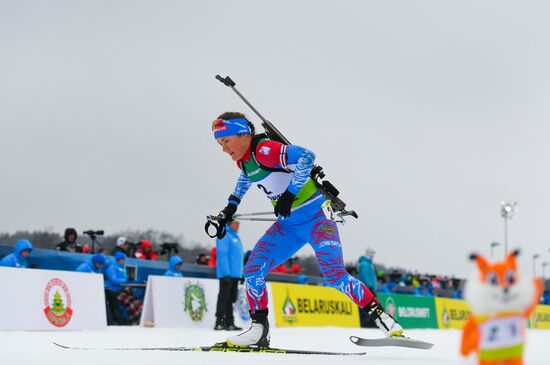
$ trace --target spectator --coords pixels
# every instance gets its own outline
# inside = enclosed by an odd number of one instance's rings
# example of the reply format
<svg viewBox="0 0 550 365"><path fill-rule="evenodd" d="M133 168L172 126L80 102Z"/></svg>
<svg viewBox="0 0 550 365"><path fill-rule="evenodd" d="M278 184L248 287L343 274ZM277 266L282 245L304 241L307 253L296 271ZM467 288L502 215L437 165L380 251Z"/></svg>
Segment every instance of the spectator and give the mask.
<svg viewBox="0 0 550 365"><path fill-rule="evenodd" d="M365 251L365 255L359 257L358 264L358 268L359 278L362 283L366 285L373 294L376 295L377 285L377 277L375 268L373 262L375 252L371 247L367 247ZM376 324L369 318L368 314L364 311L359 311L360 317L360 323L361 327L366 327L375 328Z"/></svg>
<svg viewBox="0 0 550 365"><path fill-rule="evenodd" d="M141 244L139 248L136 252L135 254L136 258L143 260L149 260L153 261L158 260L158 258L157 254L153 249L151 241L147 240L141 240Z"/></svg>
<svg viewBox="0 0 550 365"><path fill-rule="evenodd" d="M171 256L169 260L169 269L165 272L164 276L179 277L183 277L183 273L181 271L181 267L183 262L181 258L177 256Z"/></svg>
<svg viewBox="0 0 550 365"><path fill-rule="evenodd" d="M362 282L376 295L377 279L376 271L373 262L375 252L371 247L366 247L365 255L360 257L358 261L358 265L359 277Z"/></svg>
<svg viewBox="0 0 550 365"><path fill-rule="evenodd" d="M113 315L114 323L112 324L138 324L142 308L142 302L125 291L121 285L128 282L127 273L125 266L126 255L121 252L116 253L114 262L109 265L105 272L106 280L105 284L106 288L106 296L108 296L108 303ZM118 305L120 303L125 306L130 323L122 318Z"/></svg>
<svg viewBox="0 0 550 365"><path fill-rule="evenodd" d="M64 235L64 241L56 245L56 250L62 251L75 252L82 253L83 249L81 245L76 242L78 236L76 230L73 228L66 228Z"/></svg>
<svg viewBox="0 0 550 365"><path fill-rule="evenodd" d="M301 272L301 267L299 263L299 259L298 257L294 257L289 260L290 269L290 273L293 275L299 275Z"/></svg>
<svg viewBox="0 0 550 365"><path fill-rule="evenodd" d="M89 258L83 263L78 266L76 270L77 272L92 273L103 274L103 269L106 260L104 254L98 253Z"/></svg>
<svg viewBox="0 0 550 365"><path fill-rule="evenodd" d="M242 243L238 235L239 221L234 220L227 226L226 235L221 239L216 239L216 251L217 255L216 270L219 281L219 291L217 301L215 330L242 330L242 328L236 327L234 321L233 306L237 299L238 285L243 275L243 252Z"/></svg>
<svg viewBox="0 0 550 365"><path fill-rule="evenodd" d="M19 239L16 243L13 253L9 254L3 258L0 262L0 266L8 267L23 268L28 268L27 257L33 248L31 242L26 239Z"/></svg>
<svg viewBox="0 0 550 365"><path fill-rule="evenodd" d="M119 252L123 253L127 257L132 257L130 256L128 251L129 243L126 237L120 236L122 237L118 237L116 242L116 246L112 252L112 255L115 256L117 252Z"/></svg>
<svg viewBox="0 0 550 365"><path fill-rule="evenodd" d="M210 260L210 256L205 253L199 253L196 259L196 264L208 266L209 260Z"/></svg>
<svg viewBox="0 0 550 365"><path fill-rule="evenodd" d="M208 262L208 266L212 267L216 267L217 263L217 249L216 247L212 247L210 253L210 257Z"/></svg>
<svg viewBox="0 0 550 365"><path fill-rule="evenodd" d="M271 270L271 273L284 274L288 274L289 272L288 268L286 267L286 263L282 263L282 264L278 266Z"/></svg>

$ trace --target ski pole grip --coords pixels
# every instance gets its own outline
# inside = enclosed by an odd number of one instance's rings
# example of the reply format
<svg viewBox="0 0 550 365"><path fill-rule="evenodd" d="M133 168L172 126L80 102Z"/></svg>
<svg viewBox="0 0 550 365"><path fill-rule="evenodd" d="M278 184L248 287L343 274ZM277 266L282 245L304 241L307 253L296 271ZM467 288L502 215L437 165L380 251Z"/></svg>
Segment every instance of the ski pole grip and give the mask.
<svg viewBox="0 0 550 365"><path fill-rule="evenodd" d="M215 78L224 84L229 87L233 87L237 84L228 76L226 76L226 78L221 77L220 75L216 75Z"/></svg>

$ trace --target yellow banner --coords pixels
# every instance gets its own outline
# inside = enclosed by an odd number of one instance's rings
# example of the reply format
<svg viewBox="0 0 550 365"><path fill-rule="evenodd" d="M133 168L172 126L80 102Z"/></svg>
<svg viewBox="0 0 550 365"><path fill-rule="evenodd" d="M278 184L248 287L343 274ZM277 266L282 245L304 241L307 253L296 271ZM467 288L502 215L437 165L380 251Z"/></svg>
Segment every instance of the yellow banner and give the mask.
<svg viewBox="0 0 550 365"><path fill-rule="evenodd" d="M533 313L530 318L529 324L530 328L545 329L550 329L550 305L538 305Z"/></svg>
<svg viewBox="0 0 550 365"><path fill-rule="evenodd" d="M279 327L304 326L325 326L348 327L360 327L358 306L345 295L333 288L315 286L280 283L271 282L276 324Z"/></svg>
<svg viewBox="0 0 550 365"><path fill-rule="evenodd" d="M462 300L451 299L447 298L440 298L435 298L438 324L438 328L443 329L462 329L464 326L467 320L471 315L471 309L468 303Z"/></svg>

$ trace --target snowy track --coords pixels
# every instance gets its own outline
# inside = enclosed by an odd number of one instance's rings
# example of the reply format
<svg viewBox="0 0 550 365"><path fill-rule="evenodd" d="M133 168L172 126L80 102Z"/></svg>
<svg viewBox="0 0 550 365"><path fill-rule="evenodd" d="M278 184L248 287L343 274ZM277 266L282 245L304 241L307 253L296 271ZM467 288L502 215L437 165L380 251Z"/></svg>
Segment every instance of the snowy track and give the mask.
<svg viewBox="0 0 550 365"><path fill-rule="evenodd" d="M104 365L108 364L127 365L148 365L221 364L240 365L244 363L267 364L279 364L283 362L318 365L340 363L335 357L300 355L175 352L140 351L109 351L97 350L85 351L61 349L53 345L53 341L71 346L92 347L153 347L209 345L223 340L226 333L202 329L184 329L121 327L110 327L103 331L61 332L0 332L0 347L2 351L2 365L20 364L65 365L69 364L88 365ZM277 347L329 351L367 351L367 356L349 357L342 358L346 364L392 365L459 364L475 364L470 360L462 360L458 353L460 331L416 330L407 330L408 334L417 338L435 343L434 348L428 351L399 348L367 348L353 345L348 338L352 335L379 337L379 332L375 330L331 328L325 328L298 328L288 329L274 328L272 334L272 345ZM550 356L550 331L530 330L528 334L528 342L525 359L527 365L548 365Z"/></svg>

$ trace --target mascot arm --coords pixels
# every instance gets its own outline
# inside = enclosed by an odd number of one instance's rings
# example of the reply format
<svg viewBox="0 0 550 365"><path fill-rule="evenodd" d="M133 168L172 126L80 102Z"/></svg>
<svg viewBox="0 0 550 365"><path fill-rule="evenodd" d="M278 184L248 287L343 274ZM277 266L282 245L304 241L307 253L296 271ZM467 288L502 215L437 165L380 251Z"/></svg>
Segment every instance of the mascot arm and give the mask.
<svg viewBox="0 0 550 365"><path fill-rule="evenodd" d="M544 284L541 278L534 278L535 293L532 304L528 307L524 313L524 317L529 317L529 316L538 304L539 304L542 293L544 286Z"/></svg>
<svg viewBox="0 0 550 365"><path fill-rule="evenodd" d="M479 338L479 334L478 327L474 318L470 317L466 323L463 331L461 349L461 355L465 356L469 355L472 351L477 350L478 346Z"/></svg>

